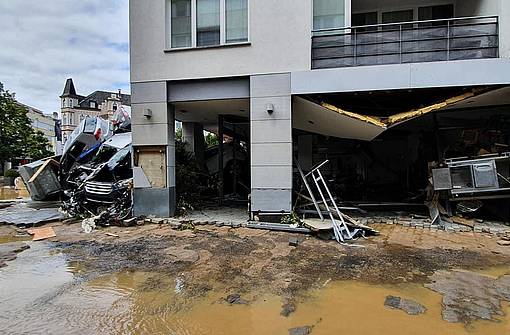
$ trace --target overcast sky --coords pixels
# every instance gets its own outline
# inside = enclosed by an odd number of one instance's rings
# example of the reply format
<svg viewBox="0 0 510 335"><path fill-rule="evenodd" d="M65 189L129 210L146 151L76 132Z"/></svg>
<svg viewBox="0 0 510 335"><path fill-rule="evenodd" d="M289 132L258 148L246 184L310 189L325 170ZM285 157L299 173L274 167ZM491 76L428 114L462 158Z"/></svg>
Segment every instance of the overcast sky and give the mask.
<svg viewBox="0 0 510 335"><path fill-rule="evenodd" d="M9 91L16 93L17 100L46 112L59 111L60 104L59 97L62 92L66 78L72 77L78 94L87 95L96 90L108 90L115 91L120 88L125 92L129 91L128 19L128 0L0 0L0 80Z"/></svg>

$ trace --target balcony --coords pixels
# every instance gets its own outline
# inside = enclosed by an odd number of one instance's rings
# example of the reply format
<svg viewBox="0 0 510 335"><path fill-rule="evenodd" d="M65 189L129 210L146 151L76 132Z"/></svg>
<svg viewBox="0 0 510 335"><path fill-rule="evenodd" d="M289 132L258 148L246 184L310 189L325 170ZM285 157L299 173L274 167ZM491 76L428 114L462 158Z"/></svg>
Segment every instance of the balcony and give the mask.
<svg viewBox="0 0 510 335"><path fill-rule="evenodd" d="M392 64L397 64L474 59L493 58L499 57L498 16L480 16L475 17L405 22L351 27L336 29L328 29L316 30L312 32L312 69L317 69Z"/></svg>

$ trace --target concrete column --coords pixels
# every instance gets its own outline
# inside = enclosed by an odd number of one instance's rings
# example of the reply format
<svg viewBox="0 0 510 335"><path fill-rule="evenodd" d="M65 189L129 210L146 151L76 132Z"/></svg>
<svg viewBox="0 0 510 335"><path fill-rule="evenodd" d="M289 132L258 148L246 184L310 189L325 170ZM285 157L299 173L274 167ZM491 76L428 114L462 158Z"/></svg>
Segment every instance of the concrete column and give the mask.
<svg viewBox="0 0 510 335"><path fill-rule="evenodd" d="M204 162L205 141L204 136L204 132L202 124L194 122L182 122L182 134L183 140L186 144L187 150L193 153L198 161L202 163Z"/></svg>
<svg viewBox="0 0 510 335"><path fill-rule="evenodd" d="M134 215L154 215L160 217L169 217L174 215L176 203L175 190L175 117L174 106L167 104L167 87L166 82L133 83L131 88L132 92L132 127L134 162L133 168L134 180L133 201L134 199Z"/></svg>
<svg viewBox="0 0 510 335"><path fill-rule="evenodd" d="M500 23L499 29L500 39L500 57L510 58L510 1L506 0L501 0L500 7L499 21Z"/></svg>
<svg viewBox="0 0 510 335"><path fill-rule="evenodd" d="M250 81L250 109L251 173L251 207L253 212L290 212L292 207L292 118L290 86L290 73L282 74L251 76ZM273 111L268 113L268 109Z"/></svg>

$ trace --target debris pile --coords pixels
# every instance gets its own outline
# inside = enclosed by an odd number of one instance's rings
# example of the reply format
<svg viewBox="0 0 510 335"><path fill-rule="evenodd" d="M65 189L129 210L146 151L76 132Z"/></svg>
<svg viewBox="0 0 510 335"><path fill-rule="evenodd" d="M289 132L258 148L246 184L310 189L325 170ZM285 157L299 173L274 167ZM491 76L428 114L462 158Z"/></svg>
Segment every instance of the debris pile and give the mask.
<svg viewBox="0 0 510 335"><path fill-rule="evenodd" d="M69 217L84 219L84 230L89 232L97 225L119 224L132 215L132 182L133 178L131 158L131 121L126 112L120 108L113 117L114 121L110 122L100 117L85 117L66 141L61 158L52 157L20 167L21 175L27 186L33 200L47 200L59 195L62 200L62 212Z"/></svg>
<svg viewBox="0 0 510 335"><path fill-rule="evenodd" d="M476 231L475 227L479 223L483 223L486 215L479 215L487 206L486 201L490 200L494 201L510 199L510 152L485 154L474 157L466 157L446 159L439 164L434 162L429 164L431 168L430 175L431 188L430 192L432 200L427 203L433 223L440 225L446 230L450 230L454 227L461 226L470 231ZM507 209L500 207L506 202L500 202L493 210L504 216Z"/></svg>
<svg viewBox="0 0 510 335"><path fill-rule="evenodd" d="M296 159L296 165L301 177L302 183L309 196L303 195L300 190L297 195L308 202L299 207L298 213L305 214L314 214L319 215L320 221L313 221L309 220L304 223L309 228L320 232L322 230L333 230L334 239L339 243L343 243L348 240L352 240L360 236L364 236L368 233L375 235L379 233L372 228L364 225L342 212L343 208L338 206L319 168L330 162L327 160L313 168L305 175ZM315 211L306 209L313 204Z"/></svg>

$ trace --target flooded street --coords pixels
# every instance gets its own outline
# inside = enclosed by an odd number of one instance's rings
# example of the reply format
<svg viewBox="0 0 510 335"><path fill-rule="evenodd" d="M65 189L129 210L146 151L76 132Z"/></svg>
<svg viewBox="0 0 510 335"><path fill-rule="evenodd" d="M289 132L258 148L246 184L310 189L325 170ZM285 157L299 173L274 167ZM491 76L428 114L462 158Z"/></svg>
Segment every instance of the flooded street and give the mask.
<svg viewBox="0 0 510 335"><path fill-rule="evenodd" d="M20 190L15 190L14 188L8 187L0 187L0 200L10 200L21 199L30 198L30 196L27 190L26 189Z"/></svg>
<svg viewBox="0 0 510 335"><path fill-rule="evenodd" d="M372 271L382 271L360 277L356 276L362 257L356 254L335 258L339 250L322 248L324 260L349 258L334 272L315 270L295 261L295 257L301 258L304 263L313 262L313 258L302 257L300 252L309 253L307 243L316 248L325 242L311 240L298 248L290 249L277 242L288 234L271 234L252 236L243 233L242 241L248 249L234 243L239 237L220 230L216 234L226 234L223 239L211 238L211 231L199 239L188 232L178 232L179 236L149 240L131 237L121 241L115 240L59 242L15 242L29 244L30 248L21 252L0 271L0 334L40 333L65 334L289 334L293 328L299 334L490 334L508 334L510 330L509 301L502 301L491 320L474 319L467 322L448 322L443 319L443 295L424 286L432 280L418 280L401 264L406 256L386 248L381 253L393 253L394 264L372 265ZM490 282L510 278L509 262L486 258L490 266L480 266L475 256L471 262L477 269L472 274ZM426 309L423 314L409 315L405 311L384 306L388 296L400 297L419 303ZM256 264L261 251L262 245L253 246L254 241L272 244L271 265ZM416 267L415 273L436 274L441 272L425 267ZM394 276L400 271L401 278L380 277L384 272ZM13 242L13 238L2 237L0 243ZM487 288L486 297L496 294L492 288ZM251 257L251 266L239 261ZM471 267L461 263L451 269ZM418 251L410 257L423 257ZM198 253L200 257L194 258L191 251ZM160 229L156 231L162 236L166 233ZM278 264L284 260L288 266ZM482 306L483 302L471 301ZM185 249L177 248L184 243ZM96 231L96 239L101 239Z"/></svg>

